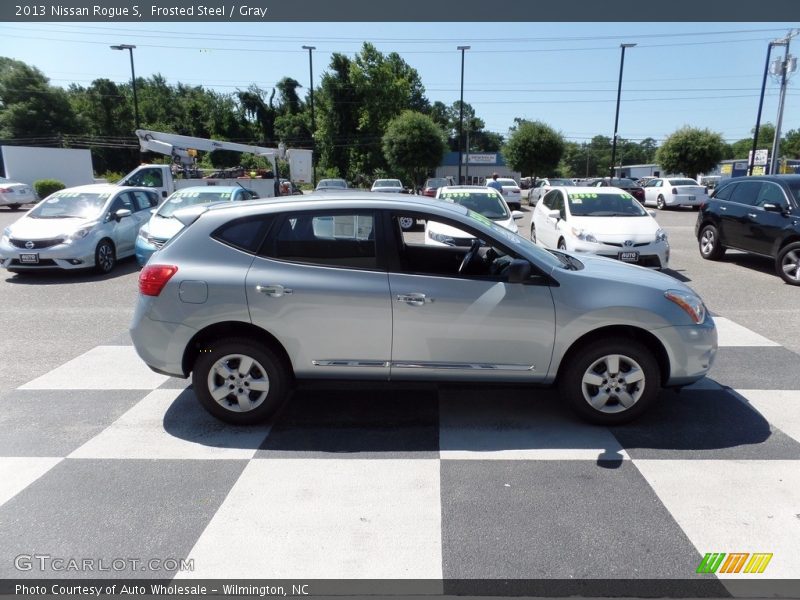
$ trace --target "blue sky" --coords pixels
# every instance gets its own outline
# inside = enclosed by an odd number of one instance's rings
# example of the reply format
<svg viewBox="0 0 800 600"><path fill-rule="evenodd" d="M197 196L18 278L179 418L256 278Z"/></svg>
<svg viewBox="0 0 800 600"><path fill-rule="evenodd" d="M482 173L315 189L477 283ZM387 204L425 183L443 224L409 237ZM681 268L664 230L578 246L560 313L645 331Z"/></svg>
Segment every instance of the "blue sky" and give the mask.
<svg viewBox="0 0 800 600"><path fill-rule="evenodd" d="M637 43L636 47L626 51L619 134L630 139L652 137L659 141L683 125L707 127L731 141L749 136L754 124L768 41L784 36L800 23L262 23L5 23L0 23L0 54L37 66L56 85L66 86L72 82L86 85L99 76L123 83L130 80L128 53L109 50L111 44L135 44L134 58L137 77L161 73L171 83L201 84L226 93L245 88L253 82L266 89L286 75L309 85L308 54L301 45L314 45L315 87L335 51L352 55L368 40L384 52L396 51L420 73L428 99L449 104L459 98L461 53L455 47L467 44L463 98L472 105L489 130L506 134L515 117L544 121L578 143L598 134L612 135L620 54L619 43ZM789 82L782 130L800 128L799 72ZM762 122L776 122L778 83L769 77ZM794 54L800 54L800 36L794 40Z"/></svg>

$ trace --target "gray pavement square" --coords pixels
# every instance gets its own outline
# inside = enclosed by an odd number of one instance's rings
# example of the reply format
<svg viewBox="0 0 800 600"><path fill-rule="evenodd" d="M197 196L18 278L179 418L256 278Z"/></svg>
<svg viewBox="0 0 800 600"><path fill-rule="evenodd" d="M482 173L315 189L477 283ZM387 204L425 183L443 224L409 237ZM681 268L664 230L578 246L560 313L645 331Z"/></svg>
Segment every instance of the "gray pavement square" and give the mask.
<svg viewBox="0 0 800 600"><path fill-rule="evenodd" d="M715 360L708 377L723 386L741 389L759 389L792 390L798 387L797 373L800 372L800 355L780 346L772 347L719 347Z"/></svg>

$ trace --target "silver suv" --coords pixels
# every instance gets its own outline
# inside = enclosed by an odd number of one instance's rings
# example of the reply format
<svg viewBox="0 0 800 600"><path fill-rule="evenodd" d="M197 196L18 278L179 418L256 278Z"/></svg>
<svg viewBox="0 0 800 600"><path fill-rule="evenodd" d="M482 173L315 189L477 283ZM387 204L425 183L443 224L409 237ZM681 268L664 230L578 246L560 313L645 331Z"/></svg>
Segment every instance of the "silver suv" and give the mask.
<svg viewBox="0 0 800 600"><path fill-rule="evenodd" d="M661 386L684 386L705 376L718 348L715 325L698 296L687 286L665 275L612 260L543 249L463 206L423 198L381 194L343 192L306 195L304 199L195 207L175 215L187 226L153 256L138 279L140 291L130 333L139 356L156 372L183 378L192 375L194 391L201 404L216 417L234 424L252 424L270 417L287 398L296 379L319 379L511 382L558 386L562 398L589 421L613 425L636 417L656 400ZM400 220L408 217L463 230L474 238L470 246L432 246L401 229Z"/></svg>

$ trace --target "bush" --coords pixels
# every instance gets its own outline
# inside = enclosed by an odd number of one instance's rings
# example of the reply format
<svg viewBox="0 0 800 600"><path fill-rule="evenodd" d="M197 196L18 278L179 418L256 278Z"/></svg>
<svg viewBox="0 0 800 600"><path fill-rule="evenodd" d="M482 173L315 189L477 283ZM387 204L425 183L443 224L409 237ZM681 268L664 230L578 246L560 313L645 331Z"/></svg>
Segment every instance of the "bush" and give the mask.
<svg viewBox="0 0 800 600"><path fill-rule="evenodd" d="M66 186L60 181L53 179L42 179L34 182L34 188L39 199L43 199L55 192L66 188Z"/></svg>

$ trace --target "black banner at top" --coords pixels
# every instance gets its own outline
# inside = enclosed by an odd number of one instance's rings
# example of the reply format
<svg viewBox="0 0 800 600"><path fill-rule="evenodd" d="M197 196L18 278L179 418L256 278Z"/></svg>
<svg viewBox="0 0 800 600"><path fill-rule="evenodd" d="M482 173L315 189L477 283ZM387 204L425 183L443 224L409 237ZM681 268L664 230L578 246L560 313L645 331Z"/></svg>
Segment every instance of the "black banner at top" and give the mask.
<svg viewBox="0 0 800 600"><path fill-rule="evenodd" d="M568 2L545 0L306 0L297 1L276 0L3 0L0 4L0 21L110 22L226 21L237 22L544 22L648 21L781 22L800 21L800 2L796 0L768 0L758 3L749 3L738 0L670 0L666 2L644 2L640 0L616 0L612 2L593 0L572 0Z"/></svg>

